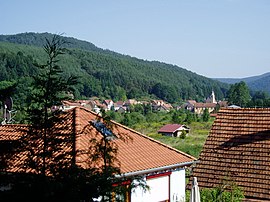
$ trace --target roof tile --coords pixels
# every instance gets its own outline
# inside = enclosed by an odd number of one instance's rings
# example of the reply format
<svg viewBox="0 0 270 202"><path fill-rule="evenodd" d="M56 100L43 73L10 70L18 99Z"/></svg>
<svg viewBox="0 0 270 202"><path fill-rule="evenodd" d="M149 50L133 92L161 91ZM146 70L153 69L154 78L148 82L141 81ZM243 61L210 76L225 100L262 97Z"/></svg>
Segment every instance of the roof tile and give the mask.
<svg viewBox="0 0 270 202"><path fill-rule="evenodd" d="M270 198L270 109L234 109L229 108L225 109L221 109L218 114L199 158L200 162L196 166L193 172L193 176L196 176L200 187L215 187L221 184L225 178L229 178L243 188L246 198L250 198L254 199L263 200Z"/></svg>

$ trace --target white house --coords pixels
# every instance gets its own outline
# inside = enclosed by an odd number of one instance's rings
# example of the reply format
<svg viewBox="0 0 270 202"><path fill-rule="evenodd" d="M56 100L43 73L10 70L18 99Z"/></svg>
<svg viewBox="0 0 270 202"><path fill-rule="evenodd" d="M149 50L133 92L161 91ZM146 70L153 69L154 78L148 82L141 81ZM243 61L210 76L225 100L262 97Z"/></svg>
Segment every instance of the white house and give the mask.
<svg viewBox="0 0 270 202"><path fill-rule="evenodd" d="M108 110L111 110L114 105L114 102L111 100L104 100L103 103L106 107L105 108L106 112Z"/></svg>

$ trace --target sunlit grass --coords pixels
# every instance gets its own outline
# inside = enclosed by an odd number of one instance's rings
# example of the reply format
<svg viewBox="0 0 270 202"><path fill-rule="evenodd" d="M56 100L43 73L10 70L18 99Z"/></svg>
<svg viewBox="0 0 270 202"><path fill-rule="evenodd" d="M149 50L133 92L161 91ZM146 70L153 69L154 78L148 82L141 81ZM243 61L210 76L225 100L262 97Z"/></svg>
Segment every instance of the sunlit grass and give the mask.
<svg viewBox="0 0 270 202"><path fill-rule="evenodd" d="M180 139L182 138L164 136L160 134L157 133L158 129L159 129L165 124L163 123L150 123L140 124L135 127L136 130L141 132L157 140L173 147L179 150L198 158L201 151L205 142L212 125L213 121L213 120L210 121L206 123L202 122L195 122L190 124L189 127L191 128L190 133L188 133L185 139Z"/></svg>

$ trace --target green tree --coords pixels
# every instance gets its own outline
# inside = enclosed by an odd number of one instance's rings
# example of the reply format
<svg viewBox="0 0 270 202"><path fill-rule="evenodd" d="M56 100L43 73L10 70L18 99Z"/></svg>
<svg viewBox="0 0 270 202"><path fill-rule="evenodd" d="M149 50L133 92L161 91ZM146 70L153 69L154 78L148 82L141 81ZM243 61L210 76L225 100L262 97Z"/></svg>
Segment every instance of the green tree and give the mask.
<svg viewBox="0 0 270 202"><path fill-rule="evenodd" d="M143 105L144 111L144 115L147 115L148 113L152 113L152 107L150 103L146 104Z"/></svg>
<svg viewBox="0 0 270 202"><path fill-rule="evenodd" d="M205 122L208 122L210 117L210 114L208 109L204 109L202 116L202 120Z"/></svg>
<svg viewBox="0 0 270 202"><path fill-rule="evenodd" d="M228 92L228 100L230 104L234 104L242 107L246 107L248 102L249 102L251 98L248 87L245 82L242 81L239 83L232 84Z"/></svg>
<svg viewBox="0 0 270 202"><path fill-rule="evenodd" d="M185 121L186 122L189 124L193 122L197 121L197 118L195 114L187 110L186 112L186 116Z"/></svg>
<svg viewBox="0 0 270 202"><path fill-rule="evenodd" d="M31 101L28 110L28 121L30 124L26 133L25 129L21 129L28 135L23 136L13 148L16 148L15 152L24 153L27 158L21 159L25 173L14 174L14 178L10 178L9 184L13 184L12 189L5 193L8 199L12 201L12 198L19 196L23 200L32 201L36 200L39 194L43 201L49 200L56 192L55 186L57 187L61 184L59 180L67 167L71 168L73 160L72 152L63 153L63 145L69 146L73 143L70 134L61 134L61 132L56 134L53 130L55 125L58 123L58 112L51 110L51 107L60 103L65 97L66 92L71 91L71 86L76 83L76 78L72 76L68 78L63 77L61 68L58 64L58 57L64 53L63 42L56 34L50 42L48 39L44 48L48 58L46 63L42 65L38 64L36 66L40 69L40 73L33 79L32 88ZM28 173L31 169L32 173Z"/></svg>
<svg viewBox="0 0 270 202"><path fill-rule="evenodd" d="M120 193L120 194L128 190L113 186L115 184L121 184L122 178L116 178L116 174L120 175L120 170L116 160L117 148L114 142L105 135L100 140L95 138L91 139L93 147L89 148L89 169L83 169L75 164L76 148L75 149L74 131L67 132L69 127L61 123L63 112L50 110L52 106L57 105L66 97L67 92L70 92L77 79L73 77L66 78L58 64L60 57L66 50L62 47L64 43L56 34L51 40L47 40L44 49L48 57L47 62L43 65L37 65L41 70L39 75L34 78L32 93L32 100L28 112L30 125L26 135L19 141L19 149L15 152L22 152L28 156L23 160L23 168L27 171L32 170L31 174L27 173L23 173L13 176L8 179L5 175L0 175L1 183L3 179L9 184L13 185L11 190L0 192L1 201L60 201L91 201L95 198L102 196L102 201L111 200L111 192ZM84 131L89 132L88 127L96 127L97 131L96 138L99 132L103 133L102 127L109 131L114 129L109 117L103 112L103 116L86 126ZM0 159L2 163L2 158L7 153L0 151ZM128 189L132 188L134 184L131 184ZM0 170L4 169L1 163ZM73 148L66 151L65 148ZM95 165L102 165L99 168ZM120 133L118 138L122 138ZM101 161L101 164L96 163Z"/></svg>
<svg viewBox="0 0 270 202"><path fill-rule="evenodd" d="M3 110L3 114L7 112L4 111L6 110L4 105L6 100L10 98L12 96L13 96L16 90L16 88L17 82L13 81L9 81L3 80L5 81L0 81L0 105L1 103L0 108L4 109ZM4 118L3 123L6 123L6 118Z"/></svg>
<svg viewBox="0 0 270 202"><path fill-rule="evenodd" d="M249 107L269 107L269 94L267 92L261 91L257 91L252 93L252 98L248 104Z"/></svg>
<svg viewBox="0 0 270 202"><path fill-rule="evenodd" d="M201 201L204 202L240 202L243 200L244 196L243 192L237 185L233 184L228 184L226 185L224 184L216 188L208 189L203 189L200 191L201 195Z"/></svg>
<svg viewBox="0 0 270 202"><path fill-rule="evenodd" d="M206 188L200 189L200 196L201 202L239 202L243 201L244 197L244 193L242 189L238 186L231 180L226 179L222 181L222 184L216 187L212 188ZM186 202L189 202L190 200L190 190L186 191Z"/></svg>
<svg viewBox="0 0 270 202"><path fill-rule="evenodd" d="M172 122L177 123L181 123L185 121L186 119L187 114L186 116L186 114L190 112L186 112L184 109L180 109L180 110L171 111L172 113Z"/></svg>
<svg viewBox="0 0 270 202"><path fill-rule="evenodd" d="M172 122L175 123L181 123L181 118L177 112L178 111L174 111L172 115Z"/></svg>
<svg viewBox="0 0 270 202"><path fill-rule="evenodd" d="M55 141L57 141L52 133L51 129L53 125L57 120L57 111L52 111L51 108L53 106L59 106L61 103L61 101L67 98L67 93L72 91L72 86L77 83L77 78L73 76L66 78L63 76L63 72L62 68L58 65L59 57L65 53L65 49L63 47L66 41L61 40L60 36L54 35L51 41L46 38L46 43L44 46L44 50L47 56L47 62L44 64L35 64L40 70L38 75L34 77L32 89L31 99L32 101L28 109L28 115L29 121L31 125L29 136L30 139L40 138L42 144L42 148L35 145L28 144L28 147L30 150L34 148L40 148L40 151L36 155L42 158L32 158L31 162L32 165L36 165L37 173L40 173L45 176L48 169L51 169L51 167L47 162L53 163L56 166L58 166L54 159L51 159L53 153L47 152L50 150L54 151L59 144L55 144ZM35 159L36 161L40 161L43 163L32 162ZM38 141L29 141L35 143ZM41 164L41 168L39 167Z"/></svg>

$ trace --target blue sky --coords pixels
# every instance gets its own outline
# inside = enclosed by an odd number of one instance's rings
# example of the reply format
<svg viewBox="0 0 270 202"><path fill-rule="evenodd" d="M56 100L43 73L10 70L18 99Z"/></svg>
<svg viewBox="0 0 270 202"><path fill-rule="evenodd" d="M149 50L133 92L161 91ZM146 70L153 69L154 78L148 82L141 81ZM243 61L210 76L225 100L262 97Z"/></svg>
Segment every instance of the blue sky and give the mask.
<svg viewBox="0 0 270 202"><path fill-rule="evenodd" d="M44 1L32 0L0 0L0 34L13 34L25 32L42 32L59 33L94 43L96 46L139 58L147 60L154 60L174 64L201 75L208 77L225 77L240 78L262 74L270 71L270 1L266 0L132 0L48 0Z"/></svg>

